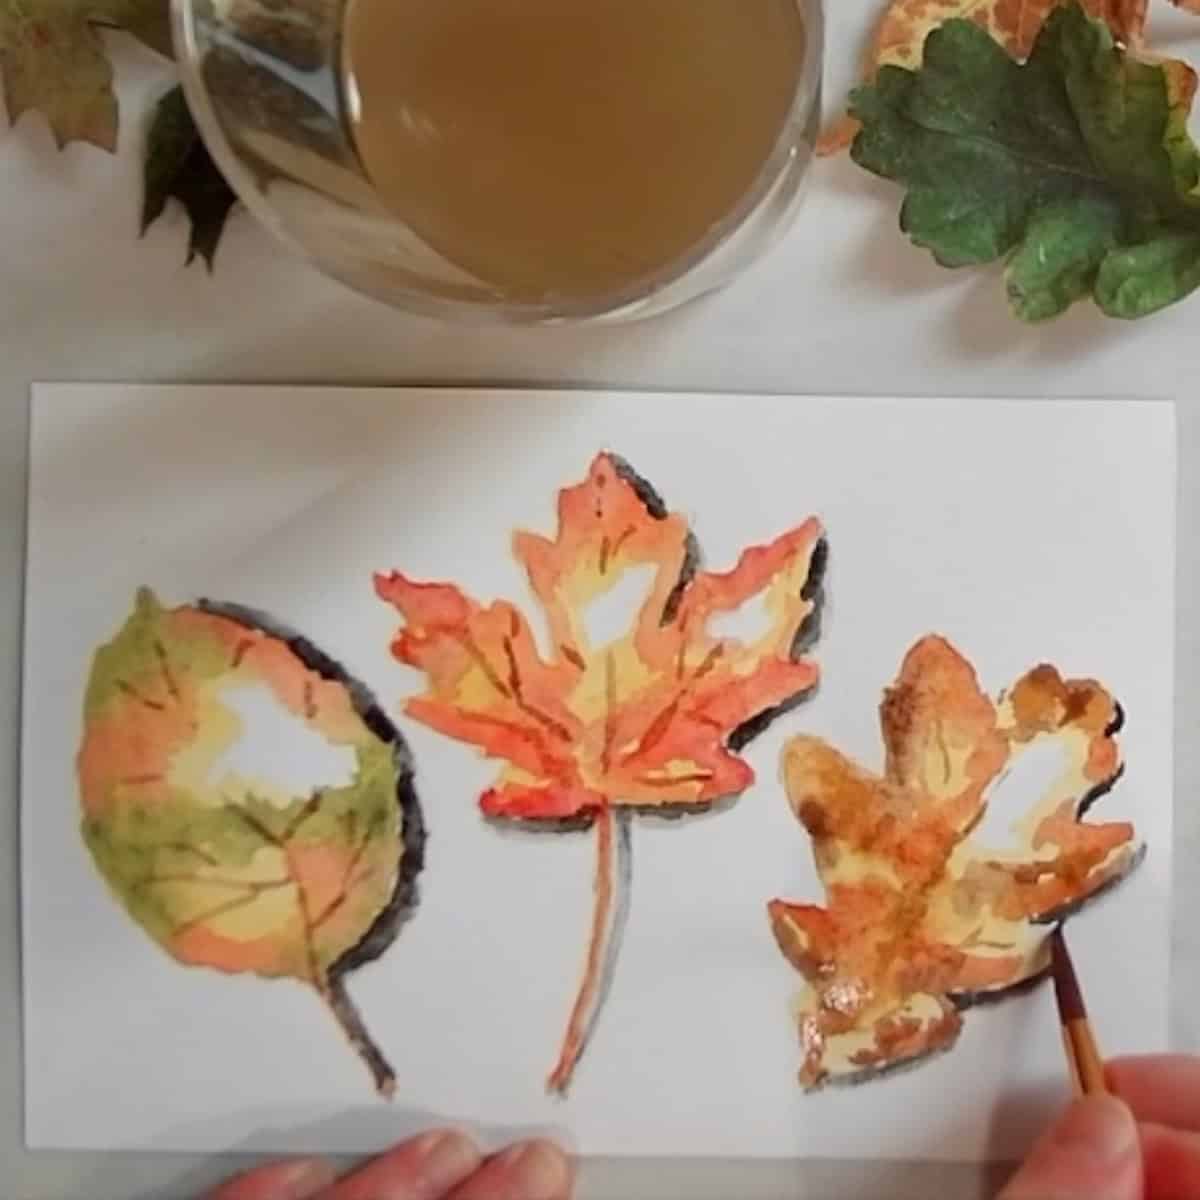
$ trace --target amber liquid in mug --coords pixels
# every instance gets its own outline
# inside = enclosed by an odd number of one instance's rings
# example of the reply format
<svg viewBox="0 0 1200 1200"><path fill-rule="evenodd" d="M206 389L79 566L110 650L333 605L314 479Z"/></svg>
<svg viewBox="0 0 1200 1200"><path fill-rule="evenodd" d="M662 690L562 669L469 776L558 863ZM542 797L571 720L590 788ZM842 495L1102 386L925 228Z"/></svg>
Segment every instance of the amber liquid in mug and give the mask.
<svg viewBox="0 0 1200 1200"><path fill-rule="evenodd" d="M509 300L553 303L598 301L643 286L683 263L750 196L782 132L796 95L806 36L796 0L349 0L342 47L353 133L362 164L385 206L444 257Z"/></svg>

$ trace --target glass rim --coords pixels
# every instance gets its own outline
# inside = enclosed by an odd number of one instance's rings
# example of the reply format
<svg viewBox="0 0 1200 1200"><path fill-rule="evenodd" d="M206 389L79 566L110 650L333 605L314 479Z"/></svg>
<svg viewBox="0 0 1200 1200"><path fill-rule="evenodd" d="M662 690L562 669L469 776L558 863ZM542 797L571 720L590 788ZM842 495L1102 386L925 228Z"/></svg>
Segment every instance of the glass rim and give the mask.
<svg viewBox="0 0 1200 1200"><path fill-rule="evenodd" d="M795 117L811 107L819 113L824 61L824 0L793 0L805 19L803 55L796 74L796 89L772 149L743 197L702 239L660 273L600 297L576 302L534 302L482 297L478 300L435 295L401 283L388 290L368 285L335 260L313 251L295 234L241 160L225 132L201 73L194 10L199 0L170 0L171 32L183 93L205 147L241 202L263 227L296 256L355 292L402 311L439 319L473 324L546 325L608 321L615 322L641 315L638 311L682 284L738 234L762 205L799 152L793 129ZM715 283L679 299L680 304L696 299L719 285ZM358 156L352 137L347 142Z"/></svg>

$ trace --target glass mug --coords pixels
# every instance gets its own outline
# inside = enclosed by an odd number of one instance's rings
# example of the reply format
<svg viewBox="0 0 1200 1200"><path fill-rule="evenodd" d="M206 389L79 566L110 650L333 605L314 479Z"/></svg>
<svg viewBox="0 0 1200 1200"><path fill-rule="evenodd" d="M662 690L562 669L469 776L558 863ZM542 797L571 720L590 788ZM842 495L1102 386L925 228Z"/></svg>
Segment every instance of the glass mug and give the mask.
<svg viewBox="0 0 1200 1200"><path fill-rule="evenodd" d="M435 316L526 323L629 319L663 311L725 284L764 252L790 223L811 156L819 118L823 28L820 0L173 0L174 35L186 98L212 156L243 202L272 232L328 275L389 304Z"/></svg>

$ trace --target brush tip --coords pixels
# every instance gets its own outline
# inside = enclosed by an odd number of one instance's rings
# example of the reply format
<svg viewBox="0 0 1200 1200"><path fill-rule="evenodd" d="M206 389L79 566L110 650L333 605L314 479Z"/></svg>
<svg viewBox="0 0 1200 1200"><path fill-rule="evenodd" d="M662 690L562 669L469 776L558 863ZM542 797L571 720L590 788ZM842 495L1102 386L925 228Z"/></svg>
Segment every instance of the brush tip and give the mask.
<svg viewBox="0 0 1200 1200"><path fill-rule="evenodd" d="M1073 1021L1086 1020L1086 1010L1076 974L1067 949L1061 926L1057 926L1050 938L1051 962L1056 999L1062 1023Z"/></svg>

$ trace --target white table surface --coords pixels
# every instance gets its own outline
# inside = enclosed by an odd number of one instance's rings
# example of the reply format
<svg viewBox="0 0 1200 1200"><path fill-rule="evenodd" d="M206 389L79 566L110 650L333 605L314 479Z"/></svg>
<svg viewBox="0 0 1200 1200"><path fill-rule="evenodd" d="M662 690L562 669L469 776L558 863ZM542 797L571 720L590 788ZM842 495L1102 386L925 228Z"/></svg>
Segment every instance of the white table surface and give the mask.
<svg viewBox="0 0 1200 1200"><path fill-rule="evenodd" d="M899 192L841 161L816 167L798 222L782 246L733 288L681 312L641 325L581 330L477 331L411 318L356 296L286 256L241 212L233 217L212 278L198 266L183 270L186 218L175 208L138 244L139 146L142 113L170 80L170 69L120 35L112 38L127 121L116 158L79 145L60 155L36 116L0 138L0 639L0 798L5 820L5 885L0 891L0 973L6 1017L0 1035L0 1193L10 1200L162 1200L193 1197L241 1162L161 1154L69 1155L22 1150L17 847L17 749L28 392L32 380L77 380L527 384L739 391L1046 397L1173 397L1179 401L1181 448L1177 713L1177 830L1172 1037L1176 1048L1200 1052L1200 927L1177 919L1200 906L1200 883L1192 866L1200 852L1200 756L1191 737L1200 713L1200 619L1195 615L1200 568L1196 547L1200 463L1200 296L1137 325L1108 322L1083 305L1052 325L1032 330L1009 319L997 271L946 272L908 244L895 229ZM937 1196L942 1200L992 1195L1004 1171L915 1165L660 1163L628 1161L587 1163L580 1188L584 1200L867 1198ZM828 82L833 103L850 77L874 0L841 0L829 17ZM1169 48L1200 62L1200 23L1171 13L1157 22Z"/></svg>

